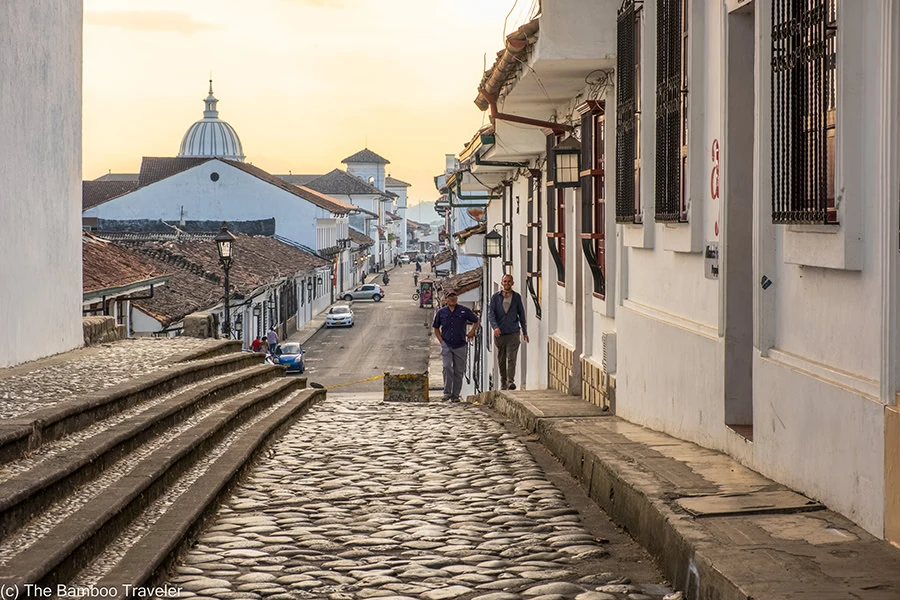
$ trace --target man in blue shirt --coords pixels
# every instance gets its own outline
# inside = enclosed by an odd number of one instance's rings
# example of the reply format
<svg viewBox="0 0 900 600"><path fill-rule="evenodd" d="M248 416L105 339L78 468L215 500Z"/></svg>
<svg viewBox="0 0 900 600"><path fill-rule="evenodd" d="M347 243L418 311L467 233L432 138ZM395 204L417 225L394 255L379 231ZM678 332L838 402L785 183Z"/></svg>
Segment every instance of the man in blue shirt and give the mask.
<svg viewBox="0 0 900 600"><path fill-rule="evenodd" d="M479 318L471 309L458 304L458 299L456 291L448 288L445 293L447 305L438 310L433 323L434 333L441 346L444 387L442 400L447 401L459 401L461 388L466 365L467 342L474 337L478 327ZM468 323L474 323L473 327L467 330Z"/></svg>
<svg viewBox="0 0 900 600"><path fill-rule="evenodd" d="M520 336L527 344L528 340L527 329L524 305L520 294L512 290L514 281L512 275L507 274L501 278L501 290L495 293L491 298L488 309L488 318L493 331L497 352L501 385L502 390L515 390L516 386L514 382L518 349L520 344Z"/></svg>

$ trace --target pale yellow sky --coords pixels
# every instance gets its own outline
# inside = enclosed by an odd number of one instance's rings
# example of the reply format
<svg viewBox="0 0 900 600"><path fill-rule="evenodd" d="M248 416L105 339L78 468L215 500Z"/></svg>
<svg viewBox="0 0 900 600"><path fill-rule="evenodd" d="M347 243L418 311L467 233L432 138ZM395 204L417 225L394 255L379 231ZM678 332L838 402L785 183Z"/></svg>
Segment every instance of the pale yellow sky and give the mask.
<svg viewBox="0 0 900 600"><path fill-rule="evenodd" d="M340 160L366 146L390 160L387 173L410 183L411 204L436 198L432 177L443 170L445 153L458 153L486 118L473 103L486 59L489 67L503 44L504 20L511 11L507 32L523 22L536 7L536 0L242 0L85 0L84 32L83 173L86 180L111 172L138 172L141 156L176 156L184 131L201 116L211 70L221 119L230 123L239 134L248 161L272 173L324 173L341 165Z"/></svg>

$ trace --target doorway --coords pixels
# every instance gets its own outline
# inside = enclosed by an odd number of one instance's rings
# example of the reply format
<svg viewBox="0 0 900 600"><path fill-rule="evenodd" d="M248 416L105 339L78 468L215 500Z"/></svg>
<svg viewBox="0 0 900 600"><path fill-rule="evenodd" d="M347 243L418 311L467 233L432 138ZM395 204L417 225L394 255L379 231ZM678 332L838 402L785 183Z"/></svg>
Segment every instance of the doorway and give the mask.
<svg viewBox="0 0 900 600"><path fill-rule="evenodd" d="M721 198L724 224L722 231L725 327L725 362L724 366L725 400L725 424L748 440L753 440L753 292L753 206L756 72L755 67L755 2L748 2L738 9L729 13L727 19L726 100L725 137L722 160L725 169L724 188Z"/></svg>

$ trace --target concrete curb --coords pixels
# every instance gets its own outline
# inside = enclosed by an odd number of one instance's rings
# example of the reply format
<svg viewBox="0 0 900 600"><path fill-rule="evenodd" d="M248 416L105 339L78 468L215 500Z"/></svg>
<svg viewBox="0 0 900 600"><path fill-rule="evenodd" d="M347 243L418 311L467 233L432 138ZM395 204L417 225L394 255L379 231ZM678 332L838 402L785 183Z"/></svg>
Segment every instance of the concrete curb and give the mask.
<svg viewBox="0 0 900 600"><path fill-rule="evenodd" d="M191 383L216 375L228 373L262 363L264 358L261 354L235 353L219 357L175 365L165 370L146 374L112 387L79 397L75 397L18 417L0 421L0 462L19 458L26 452L39 446L43 442L58 439L69 433L93 424L98 420L126 409L148 399L171 391L183 385Z"/></svg>
<svg viewBox="0 0 900 600"><path fill-rule="evenodd" d="M120 533L143 510L165 491L183 473L220 441L224 436L258 412L303 384L302 380L285 378L251 394L226 401L219 410L142 460L132 470L54 528L34 544L14 557L0 568L0 583L20 587L29 583L51 586L68 581L76 572ZM223 478L222 474L211 468L214 477Z"/></svg>
<svg viewBox="0 0 900 600"><path fill-rule="evenodd" d="M663 572L687 600L701 598L709 600L892 599L900 597L900 551L875 538L839 514L825 509L814 512L781 511L774 507L751 510L760 494L791 491L734 461L731 457L628 422L618 417L591 414L600 408L557 392L546 390L531 392L493 392L481 395L489 407L535 436L580 483L589 497L655 557ZM750 512L691 514L677 502L683 500L743 498L750 500Z"/></svg>

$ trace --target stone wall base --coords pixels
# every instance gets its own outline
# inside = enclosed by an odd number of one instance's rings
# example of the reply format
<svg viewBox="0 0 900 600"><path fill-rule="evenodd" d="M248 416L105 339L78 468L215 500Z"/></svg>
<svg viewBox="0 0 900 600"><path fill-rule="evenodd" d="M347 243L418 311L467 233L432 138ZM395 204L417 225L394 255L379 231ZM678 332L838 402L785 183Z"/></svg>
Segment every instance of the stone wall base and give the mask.
<svg viewBox="0 0 900 600"><path fill-rule="evenodd" d="M91 316L87 317L83 317L83 341L85 346L91 346L118 341L127 338L127 333L124 325L117 325L115 317L110 316Z"/></svg>
<svg viewBox="0 0 900 600"><path fill-rule="evenodd" d="M205 312L199 312L188 315L184 318L182 335L189 337L202 338L218 338L218 329L216 320L213 314Z"/></svg>

